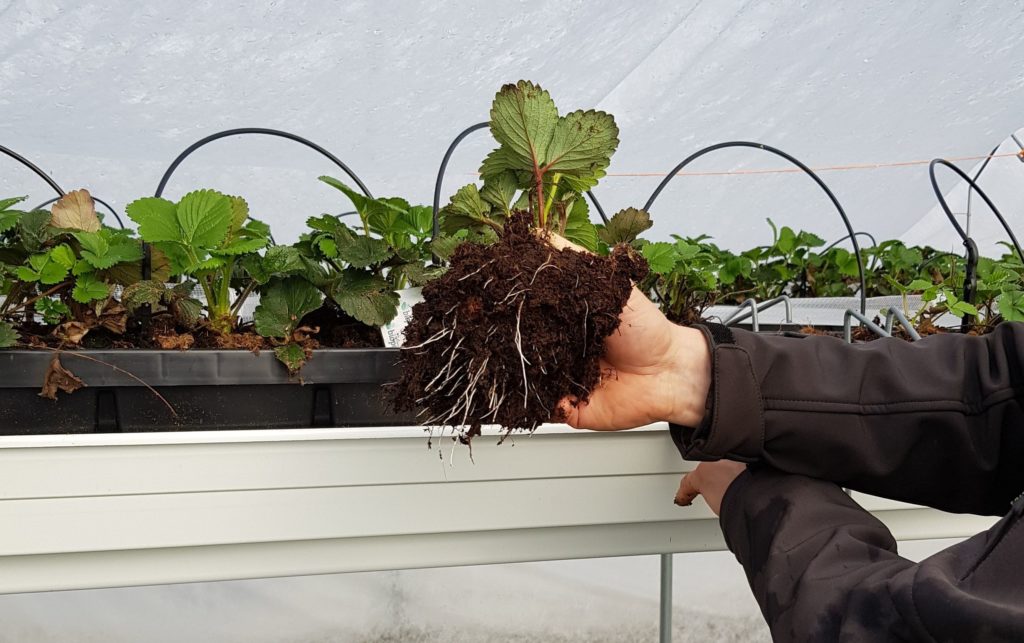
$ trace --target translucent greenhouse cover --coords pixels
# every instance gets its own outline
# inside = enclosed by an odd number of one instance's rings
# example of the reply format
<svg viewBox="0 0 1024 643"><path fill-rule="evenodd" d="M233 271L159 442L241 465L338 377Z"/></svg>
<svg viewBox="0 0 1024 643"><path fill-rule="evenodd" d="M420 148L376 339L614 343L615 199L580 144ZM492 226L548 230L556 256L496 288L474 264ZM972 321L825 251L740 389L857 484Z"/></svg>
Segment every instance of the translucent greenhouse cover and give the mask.
<svg viewBox="0 0 1024 643"><path fill-rule="evenodd" d="M891 164L886 167L821 171L859 231L952 247L959 242L937 208L926 170L932 157L979 157L1002 141L1001 153L1017 150L1008 137L1024 125L1024 8L1002 1L871 0L839 3L661 0L639 3L616 0L504 2L335 2L330 0L226 2L207 0L64 2L57 0L0 0L0 142L44 167L65 189L85 187L121 211L130 200L152 194L167 165L189 144L219 130L243 126L279 128L311 138L347 162L375 193L428 204L444 149L463 128L487 119L491 97L503 83L528 78L549 89L563 111L592 107L612 112L621 128L619 149L597 194L607 211L644 203L666 171L703 146L737 138L779 147L813 167ZM177 608L210 607L181 622L205 633L225 613L233 640L283 640L301 624L320 627L312 613L329 614L363 596L374 601L365 619L321 626L360 637L380 624L441 613L453 641L481 615L502 641L523 630L526 611L552 606L533 631L539 641L565 634L565 595L598 602L576 625L615 641L625 624L656 617L656 561L649 557L575 563L569 583L556 564L463 570L480 588L463 594L491 601L500 589L505 609L468 609L435 588L444 570L116 591L120 614L133 617L115 637L107 615L111 593L75 592L3 598L0 604L5 630L70 641L99 630L104 640L136 640ZM653 238L707 233L724 246L739 247L771 241L767 218L835 240L846 233L830 203L808 177L797 173L678 176L655 204ZM296 239L307 216L351 209L340 194L315 179L339 171L310 150L284 140L252 137L217 141L187 159L167 186L171 198L203 186L247 197L254 215L271 223L279 243ZM713 616L717 633L741 633L758 616L739 569L725 553L703 567L679 556L677 596ZM1011 156L994 159L980 180L1012 224L1024 229L1024 165ZM686 169L706 173L790 169L783 160L753 149L710 154ZM491 141L482 131L469 137L452 158L443 194L471 180ZM42 181L0 155L0 196L30 194L34 205L53 196ZM983 204L974 198L971 228L989 248L1001 237ZM958 212L966 208L966 193L948 171L939 178ZM957 162L970 172L981 160ZM170 630L162 640L188 640Z"/></svg>
<svg viewBox="0 0 1024 643"><path fill-rule="evenodd" d="M0 142L39 163L66 189L84 186L122 211L126 202L153 192L166 165L191 142L222 129L244 126L279 128L309 137L345 160L377 195L400 195L427 204L443 151L462 128L487 119L490 99L501 84L528 77L551 91L561 109L598 108L614 113L621 129L619 149L597 195L607 210L642 204L672 165L705 145L733 139L763 142L785 150L814 168L981 156L1024 124L1024 9L1006 2L784 3L663 1L640 4L619 2L421 3L384 2L139 2L65 3L47 0L0 0ZM653 207L655 238L706 233L725 246L738 247L771 241L765 217L836 240L845 233L839 218L817 185L800 173L677 176ZM340 172L317 154L286 140L251 137L218 141L189 157L171 180L166 194L175 198L189 190L208 186L247 197L255 215L273 224L279 242L296 238L307 215L351 209L341 194L315 180L319 174ZM936 208L925 164L822 171L857 230L953 247L958 239ZM993 160L981 179L1012 223L1024 224L1024 164L1007 156ZM750 149L715 152L686 168L695 172L790 169L785 160ZM454 154L445 183L444 197L472 179L491 139L482 131L472 135ZM51 196L43 182L0 156L0 195L29 194L38 202ZM993 241L992 218L976 198L973 230ZM957 195L957 180L947 171L941 185Z"/></svg>

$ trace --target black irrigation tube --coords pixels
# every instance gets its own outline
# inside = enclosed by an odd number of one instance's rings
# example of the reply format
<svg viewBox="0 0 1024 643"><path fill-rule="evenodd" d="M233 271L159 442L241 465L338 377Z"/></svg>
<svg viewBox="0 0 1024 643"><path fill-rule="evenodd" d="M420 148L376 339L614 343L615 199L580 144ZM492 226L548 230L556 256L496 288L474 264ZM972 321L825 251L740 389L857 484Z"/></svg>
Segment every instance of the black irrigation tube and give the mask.
<svg viewBox="0 0 1024 643"><path fill-rule="evenodd" d="M860 311L862 315L866 314L866 282L865 271L856 234L849 219L838 200L833 193L817 174L802 162L787 153L768 145L754 142L742 141L730 141L712 145L701 149L692 154L677 165L659 184L649 198L643 209L649 212L655 200L671 180L686 166L697 159L711 152L722 149L740 147L764 150L780 157L795 165L811 178L825 193L836 209L843 221L854 249L857 260L860 280Z"/></svg>
<svg viewBox="0 0 1024 643"><path fill-rule="evenodd" d="M58 196L43 203L33 208L33 210L38 210L58 200L66 194L64 190L48 175L40 168L26 158L3 145L0 145L0 152L12 158L29 169L34 173L45 181L58 195ZM102 200L92 196L94 201L104 205L113 215L118 222L119 226L123 229L125 228L121 219L114 209L108 204Z"/></svg>
<svg viewBox="0 0 1024 643"><path fill-rule="evenodd" d="M0 144L0 152L12 158L32 171L46 182L61 198L65 195L64 190L48 175L43 170L21 155Z"/></svg>
<svg viewBox="0 0 1024 643"><path fill-rule="evenodd" d="M125 227L122 220L114 208L109 204L103 200L94 196L90 196L95 203L98 203L106 207L109 212L113 215L121 230L125 229ZM41 203L33 208L33 210L39 210L57 201L60 197L55 197Z"/></svg>
<svg viewBox="0 0 1024 643"><path fill-rule="evenodd" d="M979 255L975 241L969 237L963 228L954 216L942 192L939 187L936 175L936 167L941 165L948 168L969 184L969 190L973 189L985 202L1003 227L1009 237L1018 256L1024 261L1024 254L1014 232L993 202L974 180L958 167L945 159L938 158L932 160L929 166L929 175L933 190L940 205L953 227L961 238L967 250L963 299L973 305L975 300L977 281L977 276L976 272ZM971 315L965 314L962 318L962 332L969 330Z"/></svg>
<svg viewBox="0 0 1024 643"><path fill-rule="evenodd" d="M489 127L490 122L482 122L473 125L460 132L449 146L444 155L436 179L433 200L433 217L432 238L437 238L440 234L439 225L440 200L443 181L449 160L457 147L466 137L475 132ZM592 192L588 190L586 194L595 207L603 222L607 225L608 219L602 207Z"/></svg>
<svg viewBox="0 0 1024 643"><path fill-rule="evenodd" d="M161 179L155 192L154 197L161 197L173 173L187 157L200 148L212 142L223 138L240 135L257 134L273 136L294 141L316 151L340 168L348 177L352 179L363 193L369 198L373 198L371 192L357 175L343 162L336 156L321 146L301 136L285 131L266 128L247 127L226 130L209 135L192 144L177 156L167 169ZM149 244L143 242L144 253L142 268L142 279L149 279L151 275L151 253Z"/></svg>

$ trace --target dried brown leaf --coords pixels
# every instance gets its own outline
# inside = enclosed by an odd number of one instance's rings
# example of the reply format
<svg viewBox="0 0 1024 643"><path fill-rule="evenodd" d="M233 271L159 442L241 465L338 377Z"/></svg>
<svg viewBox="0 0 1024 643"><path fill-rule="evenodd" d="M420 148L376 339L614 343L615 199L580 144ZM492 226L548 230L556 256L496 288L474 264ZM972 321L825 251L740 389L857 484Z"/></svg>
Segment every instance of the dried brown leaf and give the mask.
<svg viewBox="0 0 1024 643"><path fill-rule="evenodd" d="M42 397L53 400L57 400L57 392L62 391L69 394L87 385L79 378L63 367L57 355L54 355L46 372L42 389L39 394Z"/></svg>
<svg viewBox="0 0 1024 643"><path fill-rule="evenodd" d="M56 330L56 334L72 344L79 344L85 336L96 324L92 322L75 321L71 321L61 324Z"/></svg>
<svg viewBox="0 0 1024 643"><path fill-rule="evenodd" d="M68 193L54 204L51 209L52 217L51 223L54 227L89 232L97 232L100 228L100 222L97 216L93 200L89 192L83 188Z"/></svg>

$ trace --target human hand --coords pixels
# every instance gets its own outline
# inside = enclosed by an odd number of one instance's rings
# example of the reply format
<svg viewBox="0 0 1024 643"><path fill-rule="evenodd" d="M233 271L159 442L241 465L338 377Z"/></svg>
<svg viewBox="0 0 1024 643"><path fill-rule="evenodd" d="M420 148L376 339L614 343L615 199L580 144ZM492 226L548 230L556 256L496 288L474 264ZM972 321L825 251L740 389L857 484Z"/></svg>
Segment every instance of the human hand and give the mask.
<svg viewBox="0 0 1024 643"><path fill-rule="evenodd" d="M713 462L702 462L692 471L684 475L682 479L674 500L675 504L682 506L689 506L698 495L702 495L709 506L716 516L720 515L721 505L725 493L734 480L746 469L747 465L727 460L722 460Z"/></svg>
<svg viewBox="0 0 1024 643"><path fill-rule="evenodd" d="M598 430L616 430L632 428L660 421L667 421L694 427L703 419L710 382L710 350L703 333L695 329L679 326L669 321L654 304L635 287L620 316L620 326L605 342L605 355L601 361L602 381L585 403L574 397L564 397L559 406L568 424L575 428Z"/></svg>

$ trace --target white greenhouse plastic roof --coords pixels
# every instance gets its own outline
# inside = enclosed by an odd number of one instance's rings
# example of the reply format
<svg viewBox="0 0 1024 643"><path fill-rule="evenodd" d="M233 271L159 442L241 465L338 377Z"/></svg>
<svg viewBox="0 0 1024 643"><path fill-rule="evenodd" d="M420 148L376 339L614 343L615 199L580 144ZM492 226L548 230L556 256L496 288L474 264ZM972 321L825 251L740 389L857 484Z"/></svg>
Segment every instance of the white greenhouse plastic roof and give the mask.
<svg viewBox="0 0 1024 643"><path fill-rule="evenodd" d="M598 108L615 113L621 129L621 146L597 194L608 210L643 203L665 171L702 146L734 138L777 146L814 167L982 155L1023 124L1024 10L999 1L963 3L917 1L814 4L660 0L640 5L602 0L584 3L544 2L341 3L313 0L301 3L139 2L72 3L12 0L0 3L0 142L36 161L67 189L83 185L121 210L130 199L152 193L165 167L187 144L221 129L243 126L277 127L311 138L344 159L375 193L429 203L438 164L447 145L462 128L486 119L490 101L500 84L528 77L551 91L561 109ZM734 248L771 240L764 217L836 239L844 229L822 192L801 174L678 177L655 204L653 237L706 233ZM280 242L293 240L308 215L349 209L340 194L316 181L317 174L338 172L312 152L287 141L256 138L220 141L190 157L170 182L168 197L202 186L247 196L255 215L271 223ZM821 173L860 230L953 245L956 238L926 215L935 203L924 165ZM786 168L786 163L763 152L729 150L702 159L689 168L696 171ZM981 183L1017 180L1016 192L993 191L1010 219L1024 229L1020 164L1013 159L996 159ZM445 195L471 179L490 141L482 132L470 138L451 160ZM39 202L51 196L44 184L8 159L0 157L0 195L31 193Z"/></svg>

